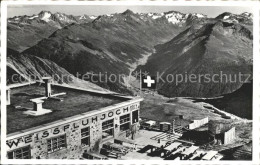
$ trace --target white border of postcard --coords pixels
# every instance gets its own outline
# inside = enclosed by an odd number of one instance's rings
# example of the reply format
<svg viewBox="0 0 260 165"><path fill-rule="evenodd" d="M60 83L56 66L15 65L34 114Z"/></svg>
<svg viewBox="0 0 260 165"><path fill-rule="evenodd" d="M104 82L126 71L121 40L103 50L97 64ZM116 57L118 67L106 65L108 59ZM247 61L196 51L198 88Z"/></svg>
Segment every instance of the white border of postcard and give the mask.
<svg viewBox="0 0 260 165"><path fill-rule="evenodd" d="M2 1L1 4L1 81L1 90L6 91L6 46L7 42L6 38L7 32L6 33L7 17L7 5L127 5L131 6L138 5L149 6L153 5L158 6L158 5L163 6L245 6L252 7L254 16L253 29L253 46L254 44L253 51L253 81L253 127L253 161L220 161L216 162L212 161L209 162L205 161L173 161L180 164L247 164L259 164L260 160L259 161L260 154L259 149L260 145L259 140L260 136L259 135L260 118L259 114L260 102L260 70L259 47L259 9L260 3L256 1L150 1L146 0L140 1L126 1L78 1L74 0L70 1L65 1L61 0L55 1L22 1ZM6 158L6 113L6 92L2 92L1 93L1 128L1 164L84 164L89 163L93 164L98 163L103 164L123 164L166 164L173 163L172 161L156 160L129 160L125 161L115 160L71 160L49 159L40 160L35 159L29 160L11 160Z"/></svg>

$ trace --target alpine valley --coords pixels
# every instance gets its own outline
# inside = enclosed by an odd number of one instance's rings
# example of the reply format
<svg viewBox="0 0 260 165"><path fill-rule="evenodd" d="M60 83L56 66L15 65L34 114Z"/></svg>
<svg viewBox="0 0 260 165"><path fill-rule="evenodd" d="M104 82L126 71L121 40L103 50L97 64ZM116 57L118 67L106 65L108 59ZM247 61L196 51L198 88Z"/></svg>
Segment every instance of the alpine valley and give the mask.
<svg viewBox="0 0 260 165"><path fill-rule="evenodd" d="M82 75L88 73L97 74L99 73L132 75L134 71L146 71L155 76L157 72L166 73L162 76L169 74L208 74L213 75L221 72L232 75L245 74L252 75L253 55L253 23L251 13L234 14L226 12L221 14L215 18L208 18L206 15L197 13L183 13L175 11L171 11L162 13L135 13L130 10L124 11L126 12L95 16L89 15L75 16L62 13L52 13L48 11L42 11L38 14L29 16L16 16L12 18L8 18L7 29L8 46L7 57L8 83L12 83L11 76L14 72L19 74L27 81L31 75L36 75L40 80L42 76L56 74L61 76L72 74L72 79L76 81L76 74ZM243 82L196 83L184 82L178 84L174 83L159 81L157 89L159 94L169 97L213 97L234 92L242 86ZM122 81L115 83L104 82L74 81L70 84L90 88L108 90L121 93L134 94L134 88L127 88L125 79Z"/></svg>

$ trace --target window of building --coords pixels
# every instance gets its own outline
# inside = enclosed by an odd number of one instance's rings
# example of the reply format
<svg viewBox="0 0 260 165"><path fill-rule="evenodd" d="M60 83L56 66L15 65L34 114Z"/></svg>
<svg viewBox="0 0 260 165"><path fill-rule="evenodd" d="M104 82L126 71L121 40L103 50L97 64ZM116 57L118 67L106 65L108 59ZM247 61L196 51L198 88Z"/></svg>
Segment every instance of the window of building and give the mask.
<svg viewBox="0 0 260 165"><path fill-rule="evenodd" d="M120 124L122 124L130 122L130 114L125 114L127 115L120 116Z"/></svg>
<svg viewBox="0 0 260 165"><path fill-rule="evenodd" d="M109 137L113 137L114 127L114 119L112 119L110 120L104 121L102 124L102 138L104 139Z"/></svg>
<svg viewBox="0 0 260 165"><path fill-rule="evenodd" d="M8 152L8 159L30 159L31 157L31 155L30 146L25 146L27 147L22 147L14 150L10 152Z"/></svg>
<svg viewBox="0 0 260 165"><path fill-rule="evenodd" d="M90 134L89 127L88 127L81 129L81 144L84 146L89 146L90 144Z"/></svg>
<svg viewBox="0 0 260 165"><path fill-rule="evenodd" d="M120 116L120 131L124 131L129 129L130 127L130 114L125 114L127 115Z"/></svg>
<svg viewBox="0 0 260 165"><path fill-rule="evenodd" d="M62 136L55 137L47 140L47 147L48 153L49 153L60 150L64 148L66 148L66 135L62 135Z"/></svg>

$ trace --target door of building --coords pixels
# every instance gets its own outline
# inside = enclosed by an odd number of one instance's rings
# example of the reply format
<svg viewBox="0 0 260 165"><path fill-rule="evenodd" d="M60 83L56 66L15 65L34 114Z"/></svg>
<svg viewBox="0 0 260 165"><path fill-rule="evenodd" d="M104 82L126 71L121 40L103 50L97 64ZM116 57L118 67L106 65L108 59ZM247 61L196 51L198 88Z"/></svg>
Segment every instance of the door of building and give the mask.
<svg viewBox="0 0 260 165"><path fill-rule="evenodd" d="M134 111L132 113L132 123L135 123L139 121L138 110Z"/></svg>

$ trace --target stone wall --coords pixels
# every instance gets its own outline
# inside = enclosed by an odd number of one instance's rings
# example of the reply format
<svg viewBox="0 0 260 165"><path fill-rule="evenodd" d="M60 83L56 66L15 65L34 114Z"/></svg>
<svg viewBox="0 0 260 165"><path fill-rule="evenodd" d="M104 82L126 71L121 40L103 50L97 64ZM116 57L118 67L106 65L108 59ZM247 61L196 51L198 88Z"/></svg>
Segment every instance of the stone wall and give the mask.
<svg viewBox="0 0 260 165"><path fill-rule="evenodd" d="M211 134L215 134L214 135L223 133L232 128L232 121L227 120L229 121L219 120L221 121L214 120L210 120L209 122L208 129L209 127L209 131Z"/></svg>
<svg viewBox="0 0 260 165"><path fill-rule="evenodd" d="M224 144L229 144L234 142L235 138L235 127L232 128L226 132L224 134Z"/></svg>
<svg viewBox="0 0 260 165"><path fill-rule="evenodd" d="M189 129L194 129L199 127L203 125L208 123L209 119L208 121L208 117L204 118L200 120L194 120L193 123L189 124Z"/></svg>

